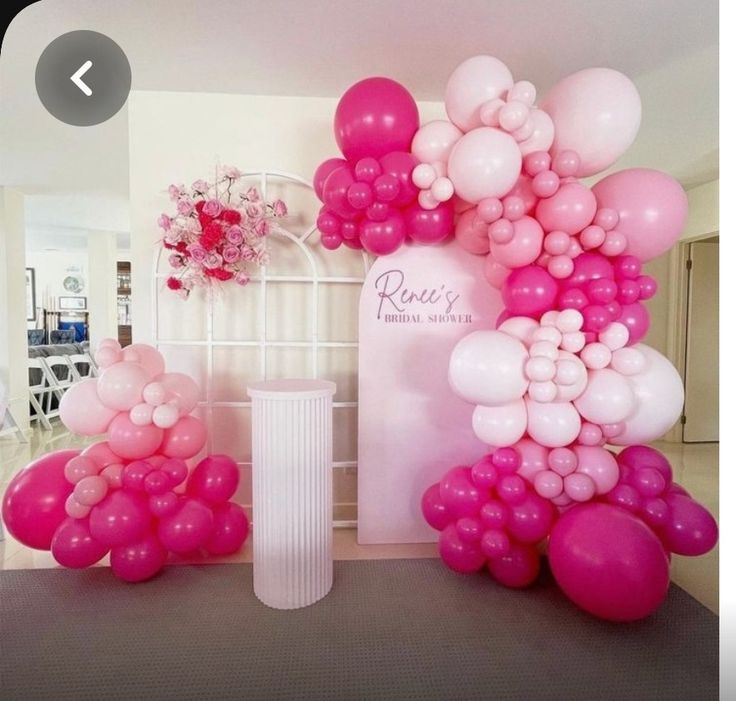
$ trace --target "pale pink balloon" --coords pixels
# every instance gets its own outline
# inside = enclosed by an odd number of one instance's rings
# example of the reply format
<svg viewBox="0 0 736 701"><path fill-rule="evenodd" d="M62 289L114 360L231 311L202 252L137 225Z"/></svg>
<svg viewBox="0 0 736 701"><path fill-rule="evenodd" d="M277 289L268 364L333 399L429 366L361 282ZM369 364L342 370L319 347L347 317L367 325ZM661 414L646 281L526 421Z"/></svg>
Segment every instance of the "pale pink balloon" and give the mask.
<svg viewBox="0 0 736 701"><path fill-rule="evenodd" d="M633 168L611 174L594 185L593 192L600 208L610 208L618 212L619 220L615 230L627 238L625 253L636 256L644 262L654 259L672 247L678 239L686 223L688 210L687 196L679 182L670 176L657 170L642 168Z"/></svg>
<svg viewBox="0 0 736 701"><path fill-rule="evenodd" d="M521 341L524 345L529 346L535 341L535 335L539 328L539 324L536 320L523 316L517 316L506 319L497 329Z"/></svg>
<svg viewBox="0 0 736 701"><path fill-rule="evenodd" d="M621 434L609 440L614 445L645 444L662 437L675 423L680 417L684 401L683 383L676 369L667 358L652 348L643 344L638 344L632 347L643 354L646 361L644 369L639 373L626 378L632 387L636 400L635 410L627 419L625 423L626 428Z"/></svg>
<svg viewBox="0 0 736 701"><path fill-rule="evenodd" d="M546 231L563 231L569 234L576 234L588 226L592 221L596 211L596 198L590 189L577 182L564 183L552 197L540 200L535 215L539 222Z"/></svg>
<svg viewBox="0 0 736 701"><path fill-rule="evenodd" d="M151 380L165 371L165 363L162 354L152 346L145 344L133 344L123 349L123 356L124 360L130 360L143 366Z"/></svg>
<svg viewBox="0 0 736 701"><path fill-rule="evenodd" d="M490 249L490 240L488 234L488 224L481 219L477 214L476 206L463 212L458 219L455 228L455 237L462 248L470 253L477 255L484 255L488 253Z"/></svg>
<svg viewBox="0 0 736 701"><path fill-rule="evenodd" d="M547 448L528 438L524 438L518 442L513 446L520 456L520 466L516 472L529 481L533 481L534 477L538 472L548 469L548 457L550 452Z"/></svg>
<svg viewBox="0 0 736 701"><path fill-rule="evenodd" d="M166 388L159 382L154 381L154 382L147 383L143 389L143 400L148 404L154 406L158 406L165 403L168 398Z"/></svg>
<svg viewBox="0 0 736 701"><path fill-rule="evenodd" d="M493 256L489 254L486 257L484 267L484 275L489 284L495 288L500 290L509 274L510 270L496 261Z"/></svg>
<svg viewBox="0 0 736 701"><path fill-rule="evenodd" d="M529 120L530 119L532 131L531 136L520 142L519 146L522 156L535 152L541 151L545 152L549 150L554 140L554 135L555 131L552 119L544 110L537 108L531 108Z"/></svg>
<svg viewBox="0 0 736 701"><path fill-rule="evenodd" d="M97 504L106 496L108 489L108 483L101 475L92 475L82 478L75 486L73 495L77 502L83 505L91 507Z"/></svg>
<svg viewBox="0 0 736 701"><path fill-rule="evenodd" d="M116 350L121 351L121 345L118 340L108 337L103 339L98 343L97 348L99 349L107 347L111 347Z"/></svg>
<svg viewBox="0 0 736 701"><path fill-rule="evenodd" d="M580 158L580 165L577 176L584 177L603 171L614 163L632 144L638 131L641 119L641 101L635 85L624 74L609 68L588 68L568 76L552 87L539 106L548 113L554 122L555 132L551 152L553 156L561 151L570 150L576 151Z"/></svg>
<svg viewBox="0 0 736 701"><path fill-rule="evenodd" d="M92 507L82 504L78 501L73 493L67 497L65 504L65 511L68 516L75 519L83 519L88 515Z"/></svg>
<svg viewBox="0 0 736 701"><path fill-rule="evenodd" d="M527 429L527 413L523 398L504 405L492 407L477 405L473 414L472 424L475 435L483 442L494 447L504 447L512 445L521 439Z"/></svg>
<svg viewBox="0 0 736 701"><path fill-rule="evenodd" d="M111 488L120 488L122 485L122 481L123 465L118 463L109 465L102 470L101 475L107 482Z"/></svg>
<svg viewBox="0 0 736 701"><path fill-rule="evenodd" d="M563 481L560 475L550 470L543 470L534 475L534 486L537 493L544 498L551 499L560 495L563 491Z"/></svg>
<svg viewBox="0 0 736 701"><path fill-rule="evenodd" d="M164 433L162 429L152 425L144 426L137 426L131 422L127 414L122 413L117 415L110 425L108 434L108 438L111 449L118 455L126 460L135 460L144 458L156 453L162 442Z"/></svg>
<svg viewBox="0 0 736 701"><path fill-rule="evenodd" d="M643 371L646 365L646 358L638 349L630 348L621 348L615 351L612 355L612 359L611 366L617 371L624 375L635 375Z"/></svg>
<svg viewBox="0 0 736 701"><path fill-rule="evenodd" d="M146 371L140 364L129 362L119 362L103 371L98 380L97 392L101 402L110 409L118 411L127 411L143 401L143 390L148 381L148 375Z"/></svg>
<svg viewBox="0 0 736 701"><path fill-rule="evenodd" d="M420 162L427 164L438 161L447 162L451 150L455 143L459 140L463 133L459 128L447 120L434 120L420 127L412 139L411 152Z"/></svg>
<svg viewBox="0 0 736 701"><path fill-rule="evenodd" d="M164 404L154 408L152 418L153 424L163 429L168 429L175 425L179 418L179 411L175 406L168 404Z"/></svg>
<svg viewBox="0 0 736 701"><path fill-rule="evenodd" d="M606 367L610 364L612 357L611 351L608 346L602 343L594 343L587 344L581 351L580 357L588 369L601 369Z"/></svg>
<svg viewBox="0 0 736 701"><path fill-rule="evenodd" d="M73 458L67 462L64 468L64 475L67 481L75 485L84 478L98 474L100 468L91 458L80 455Z"/></svg>
<svg viewBox="0 0 736 701"><path fill-rule="evenodd" d="M481 108L488 102L505 96L514 84L513 77L507 66L497 58L485 55L479 55L467 59L454 70L448 81L445 92L445 107L450 120L458 127L465 132L482 125L480 116Z"/></svg>
<svg viewBox="0 0 736 701"><path fill-rule="evenodd" d="M511 240L506 243L491 242L490 253L497 262L507 268L516 268L531 264L535 261L541 252L544 235L542 228L536 220L528 216L524 216L512 223L513 233Z"/></svg>
<svg viewBox="0 0 736 701"><path fill-rule="evenodd" d="M165 430L160 450L162 454L172 458L188 459L196 455L205 445L207 434L204 424L194 416L184 416L172 427ZM157 451L153 450L149 454Z"/></svg>
<svg viewBox="0 0 736 701"><path fill-rule="evenodd" d="M451 152L448 162L448 175L458 196L469 202L477 203L486 198L504 196L514 187L521 170L521 154L518 146L511 135L498 129L490 127L482 127L467 133L456 143Z"/></svg>
<svg viewBox="0 0 736 701"><path fill-rule="evenodd" d="M120 458L111 448L108 441L100 441L89 446L82 451L81 456L88 457L95 461L100 470L109 465L122 462Z"/></svg>
<svg viewBox="0 0 736 701"><path fill-rule="evenodd" d="M130 409L129 416L132 423L138 426L151 425L153 418L153 413L154 407L151 405L146 403L142 403L136 405Z"/></svg>
<svg viewBox="0 0 736 701"><path fill-rule="evenodd" d="M632 416L637 406L637 402L632 385L627 378L610 368L591 370L588 374L588 382L585 390L575 401L575 407L585 419L593 423L600 424L614 423L623 421Z"/></svg>
<svg viewBox="0 0 736 701"><path fill-rule="evenodd" d="M542 445L552 448L565 446L574 441L580 431L580 414L570 402L561 402L541 403L526 399L526 406L528 417L528 432L530 437Z"/></svg>
<svg viewBox="0 0 736 701"><path fill-rule="evenodd" d="M190 376L182 373L175 373L166 373L156 377L155 381L164 387L168 395L174 399L181 415L189 414L197 406L200 396L200 391L199 387Z"/></svg>
<svg viewBox="0 0 736 701"><path fill-rule="evenodd" d="M587 386L588 374L586 367L577 355L566 350L560 350L558 362L558 371L561 370L564 375L565 383L557 381L557 401L569 402L574 400L582 394ZM568 381L573 378L572 382Z"/></svg>
<svg viewBox="0 0 736 701"><path fill-rule="evenodd" d="M550 466L553 471L562 476L565 476L572 473L577 469L578 463L578 459L576 454L571 448L562 447L553 449L549 452L548 461Z"/></svg>
<svg viewBox="0 0 736 701"><path fill-rule="evenodd" d="M577 445L572 448L578 460L577 472L587 475L595 485L595 494L600 495L605 494L615 487L619 479L619 469L618 464L613 454L601 447Z"/></svg>
<svg viewBox="0 0 736 701"><path fill-rule="evenodd" d="M92 436L104 433L117 413L117 411L106 406L101 402L98 396L98 378L90 378L74 384L65 391L59 406L60 418L70 432L82 435Z"/></svg>
<svg viewBox="0 0 736 701"><path fill-rule="evenodd" d="M111 346L106 346L102 347L99 347L94 356L95 363L101 368L106 368L122 360L122 355L120 351Z"/></svg>
<svg viewBox="0 0 736 701"><path fill-rule="evenodd" d="M594 497L596 492L595 485L592 479L588 476L579 472L577 472L564 477L564 490L566 495L576 502L583 502L588 501Z"/></svg>

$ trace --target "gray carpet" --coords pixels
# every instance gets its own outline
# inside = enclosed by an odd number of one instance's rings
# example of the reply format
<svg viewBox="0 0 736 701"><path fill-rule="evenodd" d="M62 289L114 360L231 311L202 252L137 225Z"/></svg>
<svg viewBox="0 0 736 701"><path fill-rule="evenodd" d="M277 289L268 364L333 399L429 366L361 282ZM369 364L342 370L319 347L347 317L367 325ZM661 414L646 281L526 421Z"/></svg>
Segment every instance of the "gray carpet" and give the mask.
<svg viewBox="0 0 736 701"><path fill-rule="evenodd" d="M495 584L488 575L457 576L436 560L336 562L334 589L325 599L306 609L282 613L259 604L252 591L252 565L171 566L150 583L129 586L116 580L108 569L0 571L0 696L4 700L61 699L251 699L403 699L421 701L444 699L715 699L718 694L718 618L674 585L666 603L650 620L628 625L607 624L581 613L558 592L547 573L538 586L526 591L509 591Z"/></svg>

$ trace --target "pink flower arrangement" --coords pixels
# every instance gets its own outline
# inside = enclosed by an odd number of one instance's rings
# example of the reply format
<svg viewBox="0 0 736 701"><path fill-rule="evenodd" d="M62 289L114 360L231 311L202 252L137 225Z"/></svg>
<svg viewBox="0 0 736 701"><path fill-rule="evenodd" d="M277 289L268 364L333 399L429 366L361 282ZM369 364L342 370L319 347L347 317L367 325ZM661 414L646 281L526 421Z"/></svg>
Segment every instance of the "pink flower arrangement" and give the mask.
<svg viewBox="0 0 736 701"><path fill-rule="evenodd" d="M266 265L270 259L265 239L271 230L270 220L287 216L287 205L280 199L266 203L257 188L243 185L244 176L240 170L229 165L219 168L220 175L212 185L202 179L196 180L191 187L173 184L168 187L168 193L177 211L173 214L162 213L158 219L158 226L165 232L161 243L170 253L168 260L173 272L166 281L166 287L185 299L196 286L210 287L219 282L233 281L240 286L246 286L250 280L247 265Z"/></svg>

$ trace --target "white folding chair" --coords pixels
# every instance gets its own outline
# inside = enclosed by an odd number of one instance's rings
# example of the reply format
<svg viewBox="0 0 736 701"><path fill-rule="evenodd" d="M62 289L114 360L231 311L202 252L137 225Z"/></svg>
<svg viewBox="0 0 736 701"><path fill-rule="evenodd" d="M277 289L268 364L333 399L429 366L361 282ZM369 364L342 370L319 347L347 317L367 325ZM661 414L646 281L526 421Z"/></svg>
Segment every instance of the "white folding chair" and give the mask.
<svg viewBox="0 0 736 701"><path fill-rule="evenodd" d="M70 361L68 356L48 356L40 359L46 368L47 380L50 390L47 395L47 407L46 416L51 417L58 416L58 404L57 409L51 410L51 397L55 396L59 402L60 402L66 390L76 381L78 381L78 375L76 370ZM56 372L58 367L61 372Z"/></svg>
<svg viewBox="0 0 736 701"><path fill-rule="evenodd" d="M48 404L47 397L56 385L55 376L52 381L52 385L49 384L49 374L53 377L53 373L50 374L47 366L43 363L42 358L28 358L29 382L29 400L35 414L30 417L30 421L37 420L47 430L51 430L52 426L44 410L44 406ZM33 377L32 370L37 370L38 382Z"/></svg>
<svg viewBox="0 0 736 701"><path fill-rule="evenodd" d="M79 354L74 354L67 357L75 379L77 382L85 379L97 377L99 373L97 367L89 353L83 353ZM89 367L85 373L81 372L79 366L85 364Z"/></svg>

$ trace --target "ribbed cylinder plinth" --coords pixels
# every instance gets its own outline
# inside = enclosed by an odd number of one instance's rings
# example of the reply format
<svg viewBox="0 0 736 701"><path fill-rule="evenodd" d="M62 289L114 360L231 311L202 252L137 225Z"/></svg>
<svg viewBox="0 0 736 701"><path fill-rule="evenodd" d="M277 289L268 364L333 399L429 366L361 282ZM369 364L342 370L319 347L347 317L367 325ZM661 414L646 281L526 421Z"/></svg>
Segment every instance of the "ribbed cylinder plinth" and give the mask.
<svg viewBox="0 0 736 701"><path fill-rule="evenodd" d="M292 609L309 605L326 596L332 585L332 397L337 387L332 382L316 380L275 380L249 384L248 393L252 400L253 504L254 589L256 596L265 604L276 609Z"/></svg>

